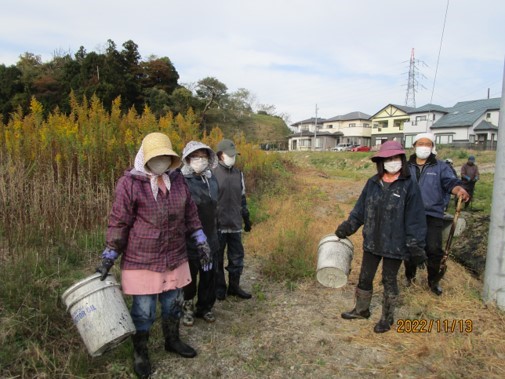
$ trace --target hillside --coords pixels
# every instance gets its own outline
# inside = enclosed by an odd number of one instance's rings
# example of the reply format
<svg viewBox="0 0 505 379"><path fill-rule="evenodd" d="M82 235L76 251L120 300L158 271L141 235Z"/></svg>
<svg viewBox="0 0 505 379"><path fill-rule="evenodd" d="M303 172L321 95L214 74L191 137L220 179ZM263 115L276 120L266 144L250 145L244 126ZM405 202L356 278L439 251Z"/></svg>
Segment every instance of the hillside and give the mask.
<svg viewBox="0 0 505 379"><path fill-rule="evenodd" d="M230 137L238 133L242 132L248 142L262 144L280 142L288 143L286 137L292 133L284 121L279 117L253 113L248 116L240 118L238 121L230 122L223 121L218 123L213 124L213 126L218 126L223 132L226 137Z"/></svg>

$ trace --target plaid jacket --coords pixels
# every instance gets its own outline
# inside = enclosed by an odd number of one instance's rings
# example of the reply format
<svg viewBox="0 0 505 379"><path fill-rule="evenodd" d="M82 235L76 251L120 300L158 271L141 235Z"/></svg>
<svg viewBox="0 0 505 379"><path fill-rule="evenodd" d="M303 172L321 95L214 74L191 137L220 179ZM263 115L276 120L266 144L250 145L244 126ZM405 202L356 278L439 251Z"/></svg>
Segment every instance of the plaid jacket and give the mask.
<svg viewBox="0 0 505 379"><path fill-rule="evenodd" d="M196 206L193 201L183 176L179 171L170 172L171 189L164 195L160 190L156 201L153 196L149 179L143 174L126 171L117 184L114 203L110 215L106 238L107 246L122 254L121 269L144 269L160 272L174 269L187 260L185 235L202 228L198 215Z"/></svg>

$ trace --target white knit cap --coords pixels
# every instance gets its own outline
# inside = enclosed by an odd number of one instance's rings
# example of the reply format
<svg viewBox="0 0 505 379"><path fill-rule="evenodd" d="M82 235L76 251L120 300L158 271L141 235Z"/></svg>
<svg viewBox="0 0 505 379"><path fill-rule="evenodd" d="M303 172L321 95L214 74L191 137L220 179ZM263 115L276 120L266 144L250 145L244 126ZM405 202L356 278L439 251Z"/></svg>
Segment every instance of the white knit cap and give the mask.
<svg viewBox="0 0 505 379"><path fill-rule="evenodd" d="M416 135L413 140L413 145L415 145L418 140L425 138L425 139L429 139L433 144L432 153L436 155L437 154L435 144L435 140L436 138L434 134L426 132L427 133L421 133Z"/></svg>

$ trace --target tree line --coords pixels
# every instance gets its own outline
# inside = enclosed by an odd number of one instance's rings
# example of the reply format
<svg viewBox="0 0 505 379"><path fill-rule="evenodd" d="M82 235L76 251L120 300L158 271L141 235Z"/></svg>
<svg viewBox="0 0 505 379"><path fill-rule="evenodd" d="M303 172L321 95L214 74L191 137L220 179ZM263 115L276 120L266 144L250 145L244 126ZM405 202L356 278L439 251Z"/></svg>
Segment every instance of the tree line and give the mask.
<svg viewBox="0 0 505 379"><path fill-rule="evenodd" d="M70 100L73 95L80 101L96 96L101 100L106 109L110 110L115 99L121 97L121 111L125 112L133 108L140 114L148 107L153 114L159 117L172 113L173 115L184 114L191 108L200 120L200 124L204 129L216 122L240 122L241 118L253 112L254 97L247 89L241 88L230 94L226 85L214 77L207 77L188 85L179 84L179 74L169 58L152 55L143 60L135 43L131 40L124 42L120 50L113 41L109 39L103 52L87 51L82 45L75 54L59 54L48 62L42 62L40 56L27 52L21 55L16 65L7 66L0 63L0 112L5 124L13 112L28 112L32 97L41 103L46 115L55 110L67 114L71 110ZM258 104L256 112L276 116L274 106Z"/></svg>

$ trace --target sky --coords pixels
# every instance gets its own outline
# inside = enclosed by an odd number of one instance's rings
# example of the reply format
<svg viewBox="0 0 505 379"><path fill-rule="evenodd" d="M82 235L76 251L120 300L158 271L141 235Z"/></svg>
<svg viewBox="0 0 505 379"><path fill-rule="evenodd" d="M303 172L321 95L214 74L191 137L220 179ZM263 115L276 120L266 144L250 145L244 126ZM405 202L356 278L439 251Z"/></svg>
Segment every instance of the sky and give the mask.
<svg viewBox="0 0 505 379"><path fill-rule="evenodd" d="M413 48L417 67L416 106L432 103L448 107L462 101L501 96L505 61L505 0L275 0L145 0L141 1L79 0L3 0L0 13L0 64L14 65L25 51L40 56L43 62L49 62L55 55L74 54L82 45L87 51L103 52L109 39L115 42L120 51L124 42L131 40L137 44L143 61L152 55L170 58L180 76L179 83L185 85L193 84L206 77L214 77L226 85L230 93L244 87L256 98L255 105L264 104L275 106L277 114L287 116L288 124L314 117L328 118L356 111L373 115L389 104L406 105L411 52Z"/></svg>

